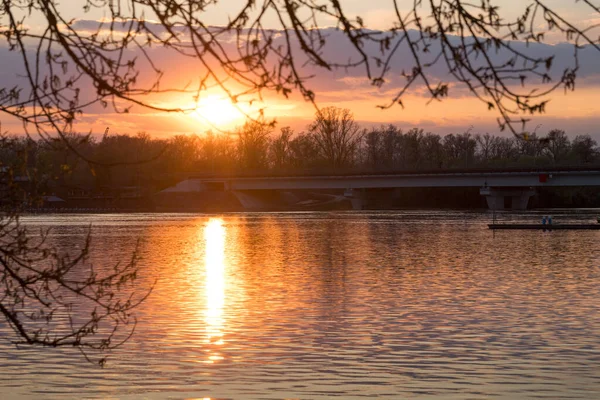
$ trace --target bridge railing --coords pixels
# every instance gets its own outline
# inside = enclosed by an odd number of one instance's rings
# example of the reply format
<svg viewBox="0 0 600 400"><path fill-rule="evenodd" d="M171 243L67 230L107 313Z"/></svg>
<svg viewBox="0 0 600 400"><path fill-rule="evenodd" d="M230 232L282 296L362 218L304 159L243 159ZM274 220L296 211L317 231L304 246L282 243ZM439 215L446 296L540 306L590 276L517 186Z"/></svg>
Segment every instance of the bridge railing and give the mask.
<svg viewBox="0 0 600 400"><path fill-rule="evenodd" d="M600 164L589 164L591 165L563 166L529 167L481 167L459 168L434 168L412 169L396 169L380 170L364 169L338 170L329 168L313 169L304 169L285 171L275 171L271 170L257 171L230 171L226 173L196 172L191 172L185 176L189 179L209 179L214 178L218 179L239 178L274 177L313 177L336 176L375 176L398 175L442 174L493 173L541 173L576 172L590 171L595 172L600 172Z"/></svg>

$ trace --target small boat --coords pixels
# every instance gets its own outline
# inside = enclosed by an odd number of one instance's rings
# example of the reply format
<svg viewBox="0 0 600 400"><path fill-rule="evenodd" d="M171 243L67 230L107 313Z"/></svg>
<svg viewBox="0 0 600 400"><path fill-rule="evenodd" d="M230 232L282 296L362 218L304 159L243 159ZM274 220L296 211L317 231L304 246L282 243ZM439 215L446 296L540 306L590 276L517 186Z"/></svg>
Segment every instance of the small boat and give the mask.
<svg viewBox="0 0 600 400"><path fill-rule="evenodd" d="M488 224L489 229L498 230L600 230L600 223L596 224L545 224L547 225L539 224Z"/></svg>

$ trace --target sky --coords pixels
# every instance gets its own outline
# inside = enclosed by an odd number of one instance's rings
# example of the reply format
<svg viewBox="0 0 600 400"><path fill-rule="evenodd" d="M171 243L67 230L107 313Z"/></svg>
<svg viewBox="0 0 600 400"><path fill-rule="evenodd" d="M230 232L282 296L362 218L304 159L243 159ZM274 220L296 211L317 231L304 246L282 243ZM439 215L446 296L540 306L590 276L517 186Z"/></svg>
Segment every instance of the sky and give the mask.
<svg viewBox="0 0 600 400"><path fill-rule="evenodd" d="M418 85L403 98L404 107L394 106L386 110L378 109L377 105L387 104L403 82L399 72L408 66L401 57L393 62L388 82L380 88L374 87L365 79L363 69L326 71L308 66L303 73L316 76L309 81L309 87L315 91L317 104L321 107L330 106L349 108L364 127L393 123L405 128L418 127L438 134L457 133L468 131L498 133L497 115L459 86L450 85L450 98L440 101L429 102L422 85ZM134 106L129 114L119 114L110 108L95 107L85 110L75 125L76 131L102 133L108 126L113 133L146 132L154 136L167 137L178 134L201 134L208 130L227 130L243 123L243 116L219 90L204 91L197 105L190 96L174 95L155 97L149 100L162 106L197 107L196 111L184 114L164 113ZM569 135L590 134L600 141L600 51L587 49L581 55L582 65L576 90L572 92L557 91L552 97L545 114L534 117L525 130L532 130L538 125L540 133L554 128L565 129ZM279 127L290 126L298 132L306 129L315 114L315 108L295 93L288 99L267 91L262 102L254 103L253 108L241 103L240 108L256 117L256 109L264 107L267 117L276 119ZM394 20L390 0L342 0L347 16L361 15L368 27L374 29L387 29ZM175 86L181 86L198 78L198 64L188 59L182 59L156 48L153 52L156 63L166 71L164 81ZM60 5L67 19L77 19L76 26L83 31L107 15L105 11L97 10L87 13L82 12L82 2L75 0L61 0ZM594 15L574 0L552 0L544 2L572 20L587 26L600 19L600 15ZM0 86L5 87L19 79L22 68L18 57L8 52L4 41L0 41ZM571 49L560 43L562 37L549 35L549 46L536 45L526 50L540 54L557 54L555 65L565 66L572 60ZM216 25L222 23L239 8L240 0L221 0L217 6L209 7L204 20ZM341 35L332 33L328 40L327 55L337 59L347 57L348 48ZM496 1L504 16L513 17L523 10L525 1L517 0ZM23 131L19 122L0 114L2 129L17 134ZM447 71L434 68L431 73L433 81L448 81ZM26 21L31 27L39 26L43 21L35 15ZM276 25L276 21L269 16L265 23ZM324 18L320 23L325 27L332 22ZM400 7L409 4L404 0L400 0Z"/></svg>

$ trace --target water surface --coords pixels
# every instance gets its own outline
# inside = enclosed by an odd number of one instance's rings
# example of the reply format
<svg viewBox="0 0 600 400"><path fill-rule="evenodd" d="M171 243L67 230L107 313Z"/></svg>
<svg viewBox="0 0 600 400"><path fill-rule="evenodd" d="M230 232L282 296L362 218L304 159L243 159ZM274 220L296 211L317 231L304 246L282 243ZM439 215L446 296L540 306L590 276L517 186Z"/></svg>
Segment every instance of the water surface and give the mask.
<svg viewBox="0 0 600 400"><path fill-rule="evenodd" d="M73 350L16 349L4 340L0 341L0 399L25 398L219 398L275 399L292 398L435 398L454 399L521 398L600 399L600 231L510 231L493 233L487 229L491 213L415 212L276 213L207 215L189 214L69 215L26 216L25 221L32 229L51 228L50 240L66 250L80 245L88 226L92 226L93 265L109 265L129 256L140 238L140 289L148 288L157 280L153 293L136 312L139 322L134 337L123 347L111 354L104 370L87 363ZM554 222L590 222L596 214L584 210L575 213L554 212ZM500 214L502 220L539 221L541 213ZM0 335L6 338L11 334L6 325L0 325Z"/></svg>

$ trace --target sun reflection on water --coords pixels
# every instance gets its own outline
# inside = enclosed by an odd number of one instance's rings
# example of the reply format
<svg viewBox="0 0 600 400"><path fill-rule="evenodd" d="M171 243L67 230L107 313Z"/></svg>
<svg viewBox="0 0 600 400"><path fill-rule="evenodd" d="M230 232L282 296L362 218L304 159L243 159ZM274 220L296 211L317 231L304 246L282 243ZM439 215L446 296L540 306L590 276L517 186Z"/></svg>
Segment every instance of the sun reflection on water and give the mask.
<svg viewBox="0 0 600 400"><path fill-rule="evenodd" d="M225 301L225 249L226 229L223 224L223 219L211 218L204 227L205 251L205 269L206 273L205 284L206 306L205 314L206 332L206 343L210 345L215 345L219 346L223 345L223 317ZM223 358L216 352L209 350L208 362L214 362Z"/></svg>

